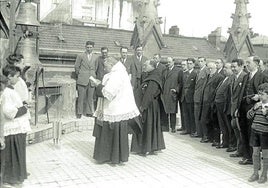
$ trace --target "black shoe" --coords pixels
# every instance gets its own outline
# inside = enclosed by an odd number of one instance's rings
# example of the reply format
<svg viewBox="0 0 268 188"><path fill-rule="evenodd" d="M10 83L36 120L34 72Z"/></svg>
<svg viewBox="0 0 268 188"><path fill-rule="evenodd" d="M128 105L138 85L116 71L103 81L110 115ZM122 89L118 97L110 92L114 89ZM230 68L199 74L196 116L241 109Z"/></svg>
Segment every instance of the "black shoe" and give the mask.
<svg viewBox="0 0 268 188"><path fill-rule="evenodd" d="M218 147L216 146L221 145L217 142L213 141L212 145L210 146L214 147Z"/></svg>
<svg viewBox="0 0 268 188"><path fill-rule="evenodd" d="M241 154L237 152L232 154L228 155L231 157L242 157L242 154Z"/></svg>
<svg viewBox="0 0 268 188"><path fill-rule="evenodd" d="M92 117L94 115L90 114L86 114L86 117Z"/></svg>
<svg viewBox="0 0 268 188"><path fill-rule="evenodd" d="M208 143L210 140L207 138L202 138L200 142L203 143Z"/></svg>
<svg viewBox="0 0 268 188"><path fill-rule="evenodd" d="M82 114L77 114L77 118L80 119L82 116Z"/></svg>
<svg viewBox="0 0 268 188"><path fill-rule="evenodd" d="M228 146L222 144L218 144L220 145L216 146L217 149L221 149L228 148Z"/></svg>
<svg viewBox="0 0 268 188"><path fill-rule="evenodd" d="M243 159L239 161L238 164L243 165L253 164L252 160L250 159Z"/></svg>
<svg viewBox="0 0 268 188"><path fill-rule="evenodd" d="M178 128L177 131L183 131L183 129L182 128Z"/></svg>
<svg viewBox="0 0 268 188"><path fill-rule="evenodd" d="M259 180L257 182L260 184L262 184L266 182L267 180L267 176L260 176Z"/></svg>
<svg viewBox="0 0 268 188"><path fill-rule="evenodd" d="M189 136L194 137L199 137L197 133L195 133L197 132L193 133Z"/></svg>
<svg viewBox="0 0 268 188"><path fill-rule="evenodd" d="M149 155L156 155L158 154L154 151L152 151L147 154Z"/></svg>
<svg viewBox="0 0 268 188"><path fill-rule="evenodd" d="M233 152L237 150L237 148L235 147L230 147L226 149L226 152Z"/></svg>
<svg viewBox="0 0 268 188"><path fill-rule="evenodd" d="M175 133L176 131L177 130L173 129L172 128L171 133Z"/></svg>
<svg viewBox="0 0 268 188"><path fill-rule="evenodd" d="M248 182L253 182L258 180L259 179L259 175L257 173L253 173L249 179L248 178Z"/></svg>
<svg viewBox="0 0 268 188"><path fill-rule="evenodd" d="M183 131L179 134L182 135L190 134L186 131Z"/></svg>

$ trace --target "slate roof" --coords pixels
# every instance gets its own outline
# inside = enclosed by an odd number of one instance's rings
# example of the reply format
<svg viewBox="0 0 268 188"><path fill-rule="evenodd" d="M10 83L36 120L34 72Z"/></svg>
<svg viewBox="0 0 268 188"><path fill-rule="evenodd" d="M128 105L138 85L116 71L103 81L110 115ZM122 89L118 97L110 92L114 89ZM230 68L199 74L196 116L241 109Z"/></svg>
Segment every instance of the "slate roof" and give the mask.
<svg viewBox="0 0 268 188"><path fill-rule="evenodd" d="M79 51L84 51L85 42L88 40L91 40L95 42L95 51L99 51L102 46L108 46L110 53L119 53L119 47L115 45L115 41L119 42L122 46L126 46L130 48L130 53L133 53L133 51L130 47L130 42L132 34L132 31L123 30L99 27L84 26L70 25L64 25L57 24L43 23L39 30L39 38L40 44L39 48L41 52L40 54L53 53L69 53L67 54L76 53ZM164 35L164 40L167 48L163 48L160 52L162 56L169 56L181 58L204 56L210 59L215 59L223 57L222 53L217 49L215 48L204 38L187 37L179 36Z"/></svg>
<svg viewBox="0 0 268 188"><path fill-rule="evenodd" d="M268 46L260 45L254 45L254 50L256 54L257 55L262 59L268 61Z"/></svg>
<svg viewBox="0 0 268 188"><path fill-rule="evenodd" d="M84 51L85 43L88 39L95 42L95 48L97 52L103 46L107 46L111 52L119 52L119 47L115 46L114 41L118 41L125 46L129 46L132 33L131 31L120 30L110 29L99 27L81 26L53 24L48 24L42 23L42 26L39 30L39 35L40 47L41 49L45 48L49 49L62 50ZM59 41L59 36L63 37L64 41Z"/></svg>
<svg viewBox="0 0 268 188"><path fill-rule="evenodd" d="M176 36L164 35L164 40L168 48L164 48L161 52L161 54L174 57L185 58L191 57L195 58L201 56L212 59L223 58L223 54L216 48L211 45L206 38L187 37L181 36Z"/></svg>

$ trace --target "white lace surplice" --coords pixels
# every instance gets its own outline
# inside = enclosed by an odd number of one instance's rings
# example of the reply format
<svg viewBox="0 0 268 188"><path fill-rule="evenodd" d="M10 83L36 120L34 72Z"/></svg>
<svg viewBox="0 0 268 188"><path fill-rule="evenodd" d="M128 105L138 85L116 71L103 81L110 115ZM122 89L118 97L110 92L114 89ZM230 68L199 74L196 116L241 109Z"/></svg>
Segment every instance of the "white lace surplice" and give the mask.
<svg viewBox="0 0 268 188"><path fill-rule="evenodd" d="M126 70L124 65L120 61L114 65L110 73L106 74L103 79L102 83L103 87L102 92L105 98L99 98L96 110L94 115L98 120L103 121L114 122L118 122L124 120L128 120L138 116L140 114L135 102L132 87Z"/></svg>

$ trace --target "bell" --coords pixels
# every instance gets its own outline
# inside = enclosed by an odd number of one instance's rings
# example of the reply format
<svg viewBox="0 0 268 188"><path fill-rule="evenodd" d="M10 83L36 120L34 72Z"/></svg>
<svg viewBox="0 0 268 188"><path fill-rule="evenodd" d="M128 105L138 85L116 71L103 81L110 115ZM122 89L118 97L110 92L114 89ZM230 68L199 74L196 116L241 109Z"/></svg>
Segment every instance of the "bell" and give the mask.
<svg viewBox="0 0 268 188"><path fill-rule="evenodd" d="M36 7L30 2L24 2L26 3L21 2L20 5L19 11L17 16L16 19L15 23L18 25L23 25L36 26L40 26L40 24L38 20L37 19Z"/></svg>
<svg viewBox="0 0 268 188"><path fill-rule="evenodd" d="M39 73L43 68L43 67L37 56L36 51L36 43L35 39L27 38L25 38L20 41L17 48L16 53L19 54L23 55L23 62L25 66L26 67L22 70L23 74L22 77L23 75L26 79L26 83L28 83L33 86L36 80L36 73Z"/></svg>

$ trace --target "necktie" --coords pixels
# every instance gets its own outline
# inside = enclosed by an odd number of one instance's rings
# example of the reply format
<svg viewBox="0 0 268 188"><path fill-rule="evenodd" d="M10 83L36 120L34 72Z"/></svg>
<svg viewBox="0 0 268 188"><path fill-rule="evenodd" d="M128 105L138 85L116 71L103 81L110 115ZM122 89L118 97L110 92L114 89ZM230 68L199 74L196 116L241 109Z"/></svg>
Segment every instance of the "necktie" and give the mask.
<svg viewBox="0 0 268 188"><path fill-rule="evenodd" d="M250 81L253 77L253 73L251 72L250 72L249 77Z"/></svg>

